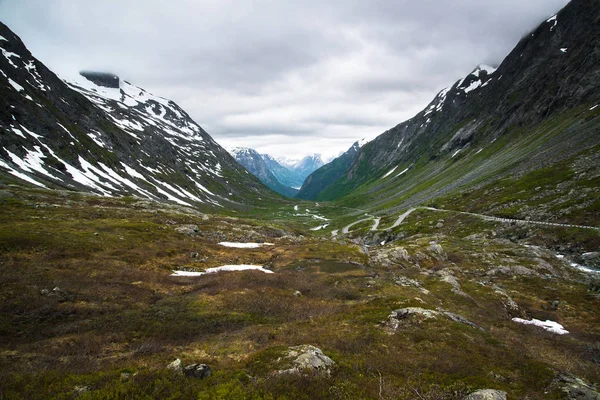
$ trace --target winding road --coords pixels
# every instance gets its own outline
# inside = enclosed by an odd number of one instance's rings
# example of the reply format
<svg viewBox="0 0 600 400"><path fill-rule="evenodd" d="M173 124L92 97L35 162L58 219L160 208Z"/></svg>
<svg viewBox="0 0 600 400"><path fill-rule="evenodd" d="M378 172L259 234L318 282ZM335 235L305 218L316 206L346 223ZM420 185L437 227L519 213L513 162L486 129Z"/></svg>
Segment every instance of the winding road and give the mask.
<svg viewBox="0 0 600 400"><path fill-rule="evenodd" d="M410 214L417 210L427 210L441 212L447 212L466 215L474 216L485 220L506 223L531 224L536 225L588 229L600 230L600 228L592 226L566 224L518 219L504 218L480 214L454 210L440 209L429 207L414 207L401 214L391 227L387 229L392 229L398 227ZM369 216L369 217L356 221L342 228L342 234L347 234L353 226L365 221L372 220L374 221L371 231L377 231L382 217ZM333 236L336 236L338 231L336 230L334 235L332 231Z"/></svg>

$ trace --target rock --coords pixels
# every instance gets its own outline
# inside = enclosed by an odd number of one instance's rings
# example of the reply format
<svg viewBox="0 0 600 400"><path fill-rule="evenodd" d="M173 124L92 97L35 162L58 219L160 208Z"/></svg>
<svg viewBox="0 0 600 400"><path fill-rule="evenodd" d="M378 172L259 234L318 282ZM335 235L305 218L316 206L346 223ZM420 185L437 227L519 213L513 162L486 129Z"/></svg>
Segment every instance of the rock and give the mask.
<svg viewBox="0 0 600 400"><path fill-rule="evenodd" d="M479 326L460 315L451 312L445 311L444 314L452 320L472 327L474 328L481 329Z"/></svg>
<svg viewBox="0 0 600 400"><path fill-rule="evenodd" d="M293 368L299 371L307 370L320 372L326 374L330 374L330 369L335 363L334 361L323 353L321 349L311 345L303 345L291 347L288 356L294 358L292 361Z"/></svg>
<svg viewBox="0 0 600 400"><path fill-rule="evenodd" d="M442 246L437 243L433 241L431 242L430 243L429 250L432 254L434 258L440 261L446 261L447 259L447 255L445 251Z"/></svg>
<svg viewBox="0 0 600 400"><path fill-rule="evenodd" d="M581 254L580 259L583 264L587 266L599 268L600 266L600 252L588 252L588 253Z"/></svg>
<svg viewBox="0 0 600 400"><path fill-rule="evenodd" d="M182 373L183 372L182 363L180 359L179 358L167 365L166 369L172 370L178 373Z"/></svg>
<svg viewBox="0 0 600 400"><path fill-rule="evenodd" d="M461 315L442 310L437 311L437 310L426 309L418 307L409 307L403 308L394 311L389 315L387 320L382 323L389 334L392 333L398 329L402 322L402 321L412 317L415 317L421 320L432 319L436 319L437 316L443 315L454 321L467 325L474 328L481 329L481 328Z"/></svg>
<svg viewBox="0 0 600 400"><path fill-rule="evenodd" d="M185 376L197 378L202 379L212 376L212 369L206 364L201 364L195 363L197 364L191 364L185 367L183 370Z"/></svg>
<svg viewBox="0 0 600 400"><path fill-rule="evenodd" d="M503 391L491 389L482 389L472 393L464 398L463 400L507 400L507 393Z"/></svg>
<svg viewBox="0 0 600 400"><path fill-rule="evenodd" d="M73 389L76 397L81 395L85 393L90 391L92 389L88 386L82 385L78 385L73 388Z"/></svg>
<svg viewBox="0 0 600 400"><path fill-rule="evenodd" d="M199 232L199 227L196 225L182 225L175 228L175 231L189 236L196 236Z"/></svg>
<svg viewBox="0 0 600 400"><path fill-rule="evenodd" d="M600 393L594 388L582 379L562 374L555 379L554 385L559 387L564 392L568 395L567 399L580 400L600 400Z"/></svg>
<svg viewBox="0 0 600 400"><path fill-rule="evenodd" d="M438 222L435 227L438 229L445 227L443 226L445 225L441 222Z"/></svg>

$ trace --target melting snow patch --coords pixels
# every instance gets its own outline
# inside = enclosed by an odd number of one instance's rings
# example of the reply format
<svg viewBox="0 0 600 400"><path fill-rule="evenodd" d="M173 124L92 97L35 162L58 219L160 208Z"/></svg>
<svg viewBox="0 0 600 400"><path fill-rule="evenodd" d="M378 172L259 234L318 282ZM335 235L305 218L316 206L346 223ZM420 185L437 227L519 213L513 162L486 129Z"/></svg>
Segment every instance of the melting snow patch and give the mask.
<svg viewBox="0 0 600 400"><path fill-rule="evenodd" d="M568 49L569 48L561 48L560 51L564 53L566 53Z"/></svg>
<svg viewBox="0 0 600 400"><path fill-rule="evenodd" d="M463 149L460 149L456 151L451 157L452 158L453 158Z"/></svg>
<svg viewBox="0 0 600 400"><path fill-rule="evenodd" d="M1 48L0 49L1 50L3 55L7 60L14 68L18 68L18 66L12 61L11 57L21 58L18 54L7 51Z"/></svg>
<svg viewBox="0 0 600 400"><path fill-rule="evenodd" d="M408 171L410 167L408 167L395 176L396 177L398 177L402 175Z"/></svg>
<svg viewBox="0 0 600 400"><path fill-rule="evenodd" d="M171 276L200 276L205 274L216 273L224 271L242 271L255 270L266 273L273 273L273 271L266 269L262 266L252 265L226 265L218 267L209 268L204 272L177 271L173 271L173 275L172 273Z"/></svg>
<svg viewBox="0 0 600 400"><path fill-rule="evenodd" d="M9 40L4 37L0 35L0 40L6 41L9 42L7 41Z"/></svg>
<svg viewBox="0 0 600 400"><path fill-rule="evenodd" d="M585 266L575 263L571 263L570 265L575 268L581 271L589 273L600 274L600 270L598 270Z"/></svg>
<svg viewBox="0 0 600 400"><path fill-rule="evenodd" d="M16 82L10 78L8 78L9 82L14 89L18 92L24 91L24 87L23 87Z"/></svg>
<svg viewBox="0 0 600 400"><path fill-rule="evenodd" d="M479 154L482 150L483 152L483 148L479 149L475 154Z"/></svg>
<svg viewBox="0 0 600 400"><path fill-rule="evenodd" d="M326 224L318 226L314 228L309 229L312 231L316 231L327 228L329 225L330 224Z"/></svg>
<svg viewBox="0 0 600 400"><path fill-rule="evenodd" d="M596 105L590 108L589 110L591 111L595 109L600 106L600 104L598 105Z"/></svg>
<svg viewBox="0 0 600 400"><path fill-rule="evenodd" d="M271 246L275 244L271 243L250 243L230 242L222 242L218 243L218 244L225 247L240 248L257 248L265 246Z"/></svg>
<svg viewBox="0 0 600 400"><path fill-rule="evenodd" d="M383 179L387 177L393 173L398 167L397 165L396 167L395 167L385 174L381 179Z"/></svg>
<svg viewBox="0 0 600 400"><path fill-rule="evenodd" d="M529 325L533 325L541 327L547 331L561 335L570 333L561 325L556 322L548 320L544 321L538 320L537 319L527 320L519 318L512 318L512 321L523 324Z"/></svg>

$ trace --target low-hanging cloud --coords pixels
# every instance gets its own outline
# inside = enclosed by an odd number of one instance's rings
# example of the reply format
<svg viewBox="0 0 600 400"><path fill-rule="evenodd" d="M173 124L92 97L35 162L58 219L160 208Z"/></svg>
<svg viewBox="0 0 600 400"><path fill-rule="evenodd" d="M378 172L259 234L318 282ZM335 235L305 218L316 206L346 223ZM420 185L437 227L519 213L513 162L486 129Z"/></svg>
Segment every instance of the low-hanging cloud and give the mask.
<svg viewBox="0 0 600 400"><path fill-rule="evenodd" d="M131 82L177 102L220 143L227 146L248 146L279 156L298 156L314 152L337 154L362 137L371 138L412 116L426 105L437 92L467 74L479 63L499 64L520 38L566 4L568 0L506 0L501 2L425 0L418 2L403 0L346 0L287 2L274 2L263 0L183 0L167 2L160 0L54 0L0 0L0 16L21 37L36 56L59 74L85 69L114 71Z"/></svg>

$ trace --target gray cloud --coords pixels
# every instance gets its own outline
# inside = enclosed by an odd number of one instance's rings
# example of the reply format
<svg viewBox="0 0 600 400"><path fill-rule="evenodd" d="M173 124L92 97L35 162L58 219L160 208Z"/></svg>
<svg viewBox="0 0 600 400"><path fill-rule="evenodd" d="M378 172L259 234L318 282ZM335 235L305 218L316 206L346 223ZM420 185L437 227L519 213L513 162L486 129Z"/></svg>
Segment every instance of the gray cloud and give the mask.
<svg viewBox="0 0 600 400"><path fill-rule="evenodd" d="M0 0L1 19L20 35L33 53L60 75L83 69L111 70L137 85L177 102L218 141L225 145L244 145L281 155L297 156L318 151L335 155L362 137L372 138L418 112L442 89L468 73L479 63L499 64L521 37L566 4L568 0L506 0L501 2L425 0L419 2L404 0L344 0L291 2L259 0L181 0L168 2L160 0L18 0Z"/></svg>

